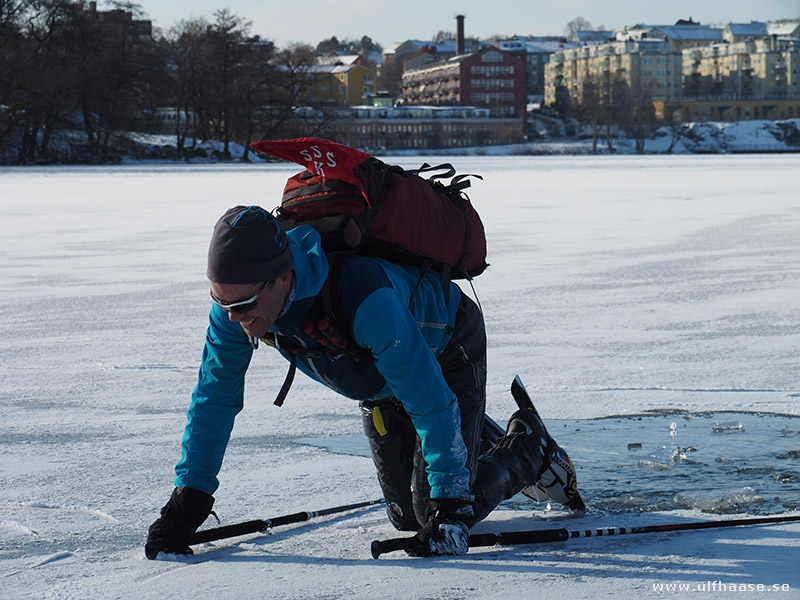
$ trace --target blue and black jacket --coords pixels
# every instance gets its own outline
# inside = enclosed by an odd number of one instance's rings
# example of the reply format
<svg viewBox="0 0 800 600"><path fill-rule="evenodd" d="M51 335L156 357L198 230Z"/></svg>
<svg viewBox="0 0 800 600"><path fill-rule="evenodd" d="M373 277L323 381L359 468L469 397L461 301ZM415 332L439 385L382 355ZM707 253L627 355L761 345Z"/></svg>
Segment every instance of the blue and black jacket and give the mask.
<svg viewBox="0 0 800 600"><path fill-rule="evenodd" d="M427 463L432 499L468 496L470 475L465 465L467 453L460 431L461 420L456 397L446 383L437 359L451 338L461 291L454 283L446 300L438 274L428 273L419 284L419 270L380 259L352 255L343 262L338 282L340 322L366 356L347 353L314 352L323 348L303 329L330 270L328 260L321 246L319 234L312 227L302 226L287 232L294 260L295 292L291 304L268 333L266 338L289 360L297 347L311 351L296 356L297 366L305 374L347 397L360 401L397 397L409 415L422 441L422 451ZM254 351L240 325L229 320L226 312L216 306L212 306L197 386L193 393L182 443L182 457L176 468L176 486L189 486L213 495L218 485L218 474L236 415L243 409L245 375Z"/></svg>

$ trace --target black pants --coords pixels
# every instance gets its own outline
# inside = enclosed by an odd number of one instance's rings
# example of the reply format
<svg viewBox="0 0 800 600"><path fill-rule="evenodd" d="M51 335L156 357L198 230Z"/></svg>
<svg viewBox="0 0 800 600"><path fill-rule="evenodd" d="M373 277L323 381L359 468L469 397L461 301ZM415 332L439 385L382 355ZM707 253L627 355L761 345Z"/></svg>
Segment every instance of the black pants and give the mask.
<svg viewBox="0 0 800 600"><path fill-rule="evenodd" d="M368 438L379 480L386 501L389 519L396 528L402 530L417 530L425 521L425 504L430 492L420 440L409 417L397 399L361 403L364 430ZM457 397L462 423L461 428L468 455L467 464L473 487L477 476L481 434L485 412L486 364L486 338L483 317L477 305L463 293L456 317L453 335L447 347L438 359L445 381Z"/></svg>

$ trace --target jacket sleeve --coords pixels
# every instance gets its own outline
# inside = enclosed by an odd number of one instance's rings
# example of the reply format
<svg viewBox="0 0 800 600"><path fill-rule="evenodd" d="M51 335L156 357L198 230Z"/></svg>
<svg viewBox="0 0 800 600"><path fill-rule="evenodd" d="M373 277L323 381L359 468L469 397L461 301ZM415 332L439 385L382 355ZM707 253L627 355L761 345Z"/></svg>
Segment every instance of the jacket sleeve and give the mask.
<svg viewBox="0 0 800 600"><path fill-rule="evenodd" d="M243 407L244 387L245 376L253 351L246 336L238 323L231 322L224 311L214 305L209 316L209 322L198 380L187 415L188 420L182 440L182 457L176 468L175 486L188 486L210 494L214 493L219 484L217 477L236 417Z"/></svg>
<svg viewBox="0 0 800 600"><path fill-rule="evenodd" d="M421 439L422 451L428 465L427 469L432 498L464 497L470 494L469 473L466 467L467 452L461 433L461 418L456 397L445 381L439 364L425 340L415 319L394 289L386 287L373 291L356 310L353 326L355 342L369 349L374 357L377 367L395 396L400 400L410 417Z"/></svg>

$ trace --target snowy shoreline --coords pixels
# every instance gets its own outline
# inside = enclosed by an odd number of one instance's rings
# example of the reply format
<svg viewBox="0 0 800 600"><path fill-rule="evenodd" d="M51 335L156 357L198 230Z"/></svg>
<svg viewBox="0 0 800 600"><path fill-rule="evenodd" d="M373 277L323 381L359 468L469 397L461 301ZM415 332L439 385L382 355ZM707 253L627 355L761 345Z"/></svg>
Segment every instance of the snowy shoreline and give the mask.
<svg viewBox="0 0 800 600"><path fill-rule="evenodd" d="M800 152L800 118L777 121L758 120L734 122L693 122L672 126L662 126L648 139L644 140L642 152L637 152L635 141L625 135L613 136L609 144L600 131L595 151L591 137L554 139L547 137L521 144L448 149L371 151L379 155L402 156L613 156L633 155L779 154ZM225 159L223 143L213 140L196 142L190 157L176 159L176 136L130 132L118 137L112 147L108 164L263 164L263 160L251 152L247 160L241 161L245 149L237 143L229 143L229 157ZM35 164L69 165L93 164L85 150L85 134L80 131L56 131L50 142L52 162ZM16 164L18 151L13 144L0 149L0 166ZM184 147L192 147L193 141L187 138Z"/></svg>

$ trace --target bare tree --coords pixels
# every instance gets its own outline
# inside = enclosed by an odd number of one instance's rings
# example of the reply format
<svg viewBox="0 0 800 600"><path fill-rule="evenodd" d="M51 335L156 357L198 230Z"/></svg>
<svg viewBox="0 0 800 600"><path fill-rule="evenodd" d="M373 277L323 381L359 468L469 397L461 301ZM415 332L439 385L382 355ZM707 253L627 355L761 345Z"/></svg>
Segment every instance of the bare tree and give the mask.
<svg viewBox="0 0 800 600"><path fill-rule="evenodd" d="M583 123L587 123L591 125L592 135L593 140L592 147L592 153L597 153L598 133L598 125L601 121L602 115L600 84L596 76L588 76L582 83L582 96L578 105L575 110L577 118Z"/></svg>
<svg viewBox="0 0 800 600"><path fill-rule="evenodd" d="M272 64L273 69L266 96L266 103L259 122L262 139L273 139L281 136L291 124L292 120L296 118L296 108L302 104L314 103L312 67L316 64L316 52L312 46L304 44L292 44L275 54Z"/></svg>
<svg viewBox="0 0 800 600"><path fill-rule="evenodd" d="M149 64L150 43L138 40L131 30L133 17L138 16L139 6L128 2L114 2L111 7L116 9L98 20L93 13L82 11L75 24L81 50L76 61L81 74L79 89L89 151L105 161L112 135L119 132L135 118L141 104L137 97L154 65Z"/></svg>
<svg viewBox="0 0 800 600"><path fill-rule="evenodd" d="M582 98L575 111L575 115L582 123L590 125L592 133L592 151L596 154L601 130L604 134L608 151L615 151L612 141L615 127L622 126L630 111L630 102L627 83L624 78L612 76L608 73L599 74L595 73L586 77L582 83Z"/></svg>
<svg viewBox="0 0 800 600"><path fill-rule="evenodd" d="M22 71L19 67L26 52L26 43L22 30L23 15L29 4L22 2L10 2L6 0L0 0L0 146L4 141L17 126L21 117L21 109L19 105L18 88L17 80Z"/></svg>
<svg viewBox="0 0 800 600"><path fill-rule="evenodd" d="M439 30L432 36L431 41L434 43L440 43L447 40L452 40L456 39L456 35L454 32L445 30Z"/></svg>
<svg viewBox="0 0 800 600"><path fill-rule="evenodd" d="M577 32L579 31L592 30L593 28L592 24L588 20L581 16L577 16L576 18L568 22L565 28L565 35L569 40L574 39Z"/></svg>
<svg viewBox="0 0 800 600"><path fill-rule="evenodd" d="M21 17L24 12L24 23L15 36L4 36L3 55L5 65L4 76L10 85L6 94L8 110L16 116L11 126L21 130L21 142L17 161L24 163L37 160L37 155L48 157L51 134L58 123L66 118L76 105L75 91L77 74L74 61L80 50L75 33L75 27L82 8L81 4L58 0L31 0L17 15ZM37 149L40 133L41 141Z"/></svg>
<svg viewBox="0 0 800 600"><path fill-rule="evenodd" d="M247 50L239 61L235 83L237 103L235 109L238 139L245 148L241 160L247 160L250 150L249 146L255 136L259 121L259 114L268 101L269 95L269 88L274 75L273 62L275 51L274 45L270 42L262 42L258 40L252 40L245 46Z"/></svg>
<svg viewBox="0 0 800 600"><path fill-rule="evenodd" d="M222 157L230 157L230 143L240 137L240 131L247 131L249 115L245 117L243 107L252 101L252 91L249 87L249 80L243 83L239 78L251 76L248 37L250 24L224 8L214 14L215 20L212 24L203 18L180 22L170 30L168 38L174 75L170 80L170 106L174 106L178 155L193 151L198 139L220 139L223 143ZM191 145L187 150L185 143L191 138Z"/></svg>
<svg viewBox="0 0 800 600"><path fill-rule="evenodd" d="M233 14L226 8L214 13L216 20L207 32L207 42L210 46L209 56L212 68L207 71L208 82L211 86L213 103L211 116L212 136L224 142L223 157L230 158L229 145L234 134L236 106L242 99L236 97L238 66L243 53L243 45L250 30L250 23Z"/></svg>
<svg viewBox="0 0 800 600"><path fill-rule="evenodd" d="M631 86L626 114L627 120L625 128L634 136L636 152L644 153L645 140L649 138L658 127L653 100L654 81L637 81Z"/></svg>
<svg viewBox="0 0 800 600"><path fill-rule="evenodd" d="M169 30L167 38L170 76L166 80L168 87L165 94L168 106L175 111L175 129L177 157L181 157L194 150L198 136L208 133L204 118L206 89L205 76L207 61L203 38L210 26L207 20L202 18L187 21L181 20ZM186 149L186 141L191 139L191 146Z"/></svg>

